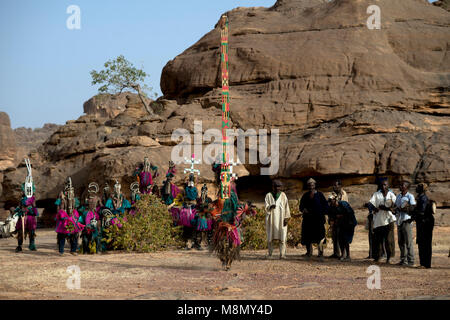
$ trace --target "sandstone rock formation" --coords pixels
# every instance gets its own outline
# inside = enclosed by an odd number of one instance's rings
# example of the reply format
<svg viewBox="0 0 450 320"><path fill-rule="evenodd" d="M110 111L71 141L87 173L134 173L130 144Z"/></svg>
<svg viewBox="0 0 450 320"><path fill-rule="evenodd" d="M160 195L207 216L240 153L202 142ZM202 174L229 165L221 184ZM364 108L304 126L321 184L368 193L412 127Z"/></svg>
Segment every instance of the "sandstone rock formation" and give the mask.
<svg viewBox="0 0 450 320"><path fill-rule="evenodd" d="M367 9L373 1L340 0L324 1L280 0L272 8L237 8L228 13L230 28L230 45L231 117L234 124L243 129L256 128L279 129L282 134L280 141L280 177L305 179L310 176L322 177L323 182L339 176L347 184L373 183L376 175L387 175L395 183L404 178L417 182L439 183L444 189L450 179L449 118L450 57L448 47L450 16L448 12L421 0L393 1L376 1L381 10L381 30L369 30L366 24L368 18ZM217 25L214 29L176 58L168 62L162 72L161 87L165 97L182 102L197 101L204 106L218 104L220 93L219 43L220 31ZM439 196L440 205L446 205L446 198Z"/></svg>
<svg viewBox="0 0 450 320"><path fill-rule="evenodd" d="M19 149L23 149L21 151L23 155L26 155L33 151L34 151L48 139L61 125L47 123L41 128L37 128L33 129L29 128L21 127L14 129L14 132L16 140L16 144Z"/></svg>
<svg viewBox="0 0 450 320"><path fill-rule="evenodd" d="M374 190L375 176L388 176L393 186L406 177L414 183L429 182L431 192L441 208L449 207L450 175L450 98L450 58L448 42L450 38L450 12L422 0L376 1L381 10L381 30L369 30L366 24L368 7L374 1L362 0L279 0L270 8L238 8L228 12L230 28L231 121L239 129L278 129L280 133L280 167L276 176L284 180L291 198L299 197L307 177L316 177L320 188L327 188L337 177L343 181L354 207L360 208ZM176 128L185 128L192 133L194 120L201 120L203 133L210 128L220 128L221 110L220 97L220 32L217 26L196 43L166 65L161 75L161 87L164 97L153 104L157 117L149 117L136 95L125 93L117 97L96 96L84 104L85 115L62 126L36 152L31 154L40 202L49 204L56 196L67 176L71 176L79 194L92 179L101 183L120 179L126 191L134 166L147 155L161 170L157 183L162 182L175 142L170 137ZM259 165L239 165L238 189L242 198L261 199L270 185L270 177L259 177ZM15 169L4 173L2 202L6 205L18 196L18 187L27 172L22 163ZM201 164L202 182L212 183L213 176L209 165ZM179 183L184 177L181 165L177 177Z"/></svg>
<svg viewBox="0 0 450 320"><path fill-rule="evenodd" d="M16 156L17 150L16 141L14 133L11 127L10 119L7 113L3 112L0 112L0 172L9 168L14 167L14 161Z"/></svg>
<svg viewBox="0 0 450 320"><path fill-rule="evenodd" d="M124 93L114 94L116 95L106 94L99 94L91 98L83 104L83 109L85 114L89 115L93 115L97 117L108 118L113 118L125 110L125 106L127 102L127 96L131 93L125 92Z"/></svg>

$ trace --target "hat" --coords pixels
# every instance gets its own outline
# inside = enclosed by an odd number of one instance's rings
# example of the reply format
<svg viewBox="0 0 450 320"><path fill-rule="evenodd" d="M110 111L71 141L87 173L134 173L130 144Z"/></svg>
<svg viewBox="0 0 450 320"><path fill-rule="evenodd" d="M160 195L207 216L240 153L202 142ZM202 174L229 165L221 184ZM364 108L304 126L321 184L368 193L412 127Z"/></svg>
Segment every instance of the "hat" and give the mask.
<svg viewBox="0 0 450 320"><path fill-rule="evenodd" d="M427 191L428 187L429 186L425 183L420 183L419 182L418 187L421 188L424 192Z"/></svg>
<svg viewBox="0 0 450 320"><path fill-rule="evenodd" d="M314 183L316 183L316 181L312 178L310 178L307 182L307 184Z"/></svg>
<svg viewBox="0 0 450 320"><path fill-rule="evenodd" d="M277 180L273 180L273 184L279 187L283 186L283 184L280 180L276 179Z"/></svg>

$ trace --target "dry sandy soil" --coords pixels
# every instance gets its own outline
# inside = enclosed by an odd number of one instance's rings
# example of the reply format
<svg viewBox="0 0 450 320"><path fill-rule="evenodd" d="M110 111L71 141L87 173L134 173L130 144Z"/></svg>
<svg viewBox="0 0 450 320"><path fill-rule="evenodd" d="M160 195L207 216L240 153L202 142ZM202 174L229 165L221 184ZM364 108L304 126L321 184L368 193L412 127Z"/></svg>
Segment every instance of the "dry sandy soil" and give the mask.
<svg viewBox="0 0 450 320"><path fill-rule="evenodd" d="M222 271L218 259L207 251L191 251L175 250L151 254L109 253L101 255L83 255L73 256L67 253L59 257L56 248L56 234L50 229L38 229L37 252L30 252L25 245L23 253L15 253L16 238L0 239L0 299L233 299L237 298L256 299L450 299L450 260L448 256L450 244L450 227L436 227L433 242L433 269L421 269L381 264L381 289L369 290L366 285L368 276L366 270L373 262L364 259L367 255L367 233L362 226L358 226L352 248L353 262L343 262L327 259L321 262L315 257L309 260L300 256L305 252L304 248L288 249L288 260L264 260L265 251L242 251L241 260L234 263L230 272ZM66 282L70 276L66 268L72 265L79 265L81 272L81 289L67 289ZM330 255L332 250L329 246L324 254ZM394 261L398 262L398 247Z"/></svg>

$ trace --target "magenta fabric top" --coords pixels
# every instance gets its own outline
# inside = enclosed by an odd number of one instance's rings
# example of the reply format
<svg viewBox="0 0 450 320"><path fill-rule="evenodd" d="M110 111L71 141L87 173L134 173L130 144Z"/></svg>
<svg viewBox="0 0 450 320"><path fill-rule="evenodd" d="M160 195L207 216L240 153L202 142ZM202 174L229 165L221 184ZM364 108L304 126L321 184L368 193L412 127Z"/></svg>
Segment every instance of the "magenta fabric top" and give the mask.
<svg viewBox="0 0 450 320"><path fill-rule="evenodd" d="M74 210L72 216L69 216L64 210L60 210L57 214L56 219L57 220L56 227L55 231L58 233L67 234L72 234L80 232L84 227L84 225L78 222L79 216L78 210ZM74 225L74 230L72 231L67 230L67 226L71 224Z"/></svg>
<svg viewBox="0 0 450 320"><path fill-rule="evenodd" d="M88 225L89 225L91 221L95 216L95 218L98 222L99 218L99 215L95 212L89 211L86 215L85 224Z"/></svg>
<svg viewBox="0 0 450 320"><path fill-rule="evenodd" d="M139 174L140 182L140 192L143 194L150 194L151 192L151 190L147 190L147 186L151 185L153 184L153 180L152 175L150 172L142 172Z"/></svg>
<svg viewBox="0 0 450 320"><path fill-rule="evenodd" d="M171 186L172 196L175 200L176 197L180 192L179 188L174 184L172 182Z"/></svg>
<svg viewBox="0 0 450 320"><path fill-rule="evenodd" d="M25 230L27 231L31 231L36 230L37 224L36 216L31 215L27 215L24 217L25 225ZM16 224L16 230L22 230L22 220L23 219L19 218ZM35 215L37 215L37 208L36 208L31 209L35 212Z"/></svg>

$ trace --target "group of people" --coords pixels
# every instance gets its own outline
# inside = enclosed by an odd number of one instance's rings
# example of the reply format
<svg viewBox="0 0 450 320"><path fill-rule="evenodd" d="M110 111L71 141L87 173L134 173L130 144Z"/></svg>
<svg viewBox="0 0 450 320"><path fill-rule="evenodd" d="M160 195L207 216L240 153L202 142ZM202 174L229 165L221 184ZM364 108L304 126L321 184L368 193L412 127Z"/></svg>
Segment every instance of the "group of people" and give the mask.
<svg viewBox="0 0 450 320"><path fill-rule="evenodd" d="M302 215L301 240L301 244L306 247L305 257L312 257L313 245L317 245L319 258L323 258L323 254L327 239L327 233L331 236L333 244L333 254L330 258L338 258L342 260L350 260L350 244L352 241L355 227L357 223L353 209L348 202L348 198L346 193L342 188L342 183L337 180L333 187L333 191L327 199L324 194L316 189L316 181L312 178L307 181L308 191L303 194L299 203L299 210ZM272 192L268 193L265 198L266 220L266 229L268 245L268 258L272 257L273 249L273 240L278 240L280 248L280 258L284 259L286 255L287 225L291 215L288 200L286 194L282 191L283 187L282 181L274 180L272 187ZM325 226L327 215L330 230L326 233Z"/></svg>
<svg viewBox="0 0 450 320"><path fill-rule="evenodd" d="M386 263L391 263L391 258L395 256L395 242L394 238L395 226L397 224L397 233L398 245L400 249L400 260L399 265L403 265L414 266L415 259L412 223L416 221L416 240L418 245L419 253L420 266L426 268L431 268L432 248L432 236L434 225L434 214L436 210L436 203L428 198L427 193L427 185L423 183L418 184L416 188L416 198L409 192L410 184L408 181L402 181L400 187L400 193L396 196L389 188L387 178L380 181L378 189L373 195L367 205L369 212L368 223L370 248L369 257L378 262L382 256L386 255Z"/></svg>
<svg viewBox="0 0 450 320"><path fill-rule="evenodd" d="M85 253L97 253L110 249L104 240L105 230L115 224L120 225L119 217L123 217L126 212L135 213L135 204L143 194L154 194L166 204L174 226L181 226L185 249L202 250L202 238L216 252L226 270L230 269L232 261L238 257L243 238L242 222L245 218L257 214L253 205L239 201L233 177L230 182L226 197L217 195L217 199L213 201L208 195L207 184L203 185L199 195L195 175L201 173L194 168L192 160L190 169L184 169L188 174L182 190L173 183L176 172L175 164L171 161L161 188L154 183L159 171L146 156L143 163L137 167L133 175L138 180L130 185L131 202L122 193L121 184L116 180L112 193L108 184L103 187L103 194L99 196L99 185L94 182L90 183L81 202L76 198L71 178L67 180L55 203L57 207L56 226L58 252L63 255L66 241L70 242L70 253L76 255L78 251ZM417 241L419 249L420 267L431 268L433 220L436 204L427 198L427 186L422 183L417 186L415 198L409 191L410 183L406 181L401 182L400 194L396 195L389 189L388 180L379 180L377 190L366 205L369 211L366 228L369 232L369 257L378 263L383 256L388 264L395 255L394 230L397 224L397 235L400 252L400 265L414 266L415 260L412 225L416 221ZM334 253L329 257L347 261L351 261L350 248L357 223L353 209L339 179L334 184L328 198L316 188L316 181L312 178L307 181L308 190L302 196L299 202L299 210L302 216L301 244L306 247L305 257L312 257L313 245L317 247L319 259L323 259L324 248L331 237ZM268 252L267 258L272 257L274 240L279 240L280 259L285 259L288 221L292 217L282 181L275 179L272 185L272 191L265 196L265 218ZM23 195L19 206L13 210L19 218L16 227L18 243L16 251L21 252L24 238L29 237L29 250L36 250L35 240L36 218L38 211L36 207L30 166L26 182L22 186ZM221 186L221 164L216 162L212 165L219 193ZM83 245L78 248L79 236ZM327 217L329 229L325 230Z"/></svg>
<svg viewBox="0 0 450 320"><path fill-rule="evenodd" d="M99 253L110 249L110 244L105 241L105 231L113 225L122 226L119 217L124 217L125 212L136 214L135 203L141 199L141 194L153 194L160 198L168 207L168 214L172 216L174 226L181 226L185 249L193 249L202 250L202 239L204 234L208 246L217 253L227 271L231 267L231 262L238 257L243 238L241 223L246 216L257 214L253 206L239 202L234 181L229 182L229 196L223 199L219 197L214 202L208 195L208 189L206 183L202 186L200 195L196 186L195 173L201 173L192 167L184 170L188 175L183 188L179 188L172 182L177 170L174 164L171 160L161 189L155 184L155 179L158 175L158 168L152 164L146 156L144 162L136 168L132 176L138 180L130 185L131 201L127 200L122 191L121 184L116 180L112 193L109 184L104 184L102 196L99 196L99 185L94 182L90 183L81 201L76 197L71 178L67 178L66 182L55 203L57 210L55 219L56 223L57 243L59 254L63 256L66 242L70 243L70 253L76 256L78 252L87 253ZM22 251L23 237L29 235L30 243L29 250L36 250L35 242L36 218L38 212L35 202L35 197L26 195L24 183L21 204L14 210L17 215L26 219L20 219L16 226L16 230L18 241L16 252ZM221 164L215 162L212 167L215 174L218 189L220 189ZM81 246L77 245L81 236Z"/></svg>
<svg viewBox="0 0 450 320"><path fill-rule="evenodd" d="M395 225L397 225L397 231L398 245L400 249L400 265L414 266L415 260L412 223L416 221L417 237L417 242L419 250L420 267L430 268L432 253L432 236L436 206L435 202L429 199L426 193L427 185L421 182L416 189L416 198L409 192L410 182L402 181L399 194L395 195L389 188L388 179L380 179L377 190L365 205L369 211L366 228L369 232L369 259L379 262L382 257L386 257L386 263L390 264L395 254ZM343 190L341 181L337 180L334 184L332 193L326 198L323 193L316 189L316 181L312 178L307 181L308 191L303 194L300 200L299 209L302 215L301 244L305 246L307 251L304 256L311 257L313 250L313 243L318 249L318 257L323 259L323 252L328 237L332 239L333 247L333 254L328 258L336 258L342 261L351 261L350 248L357 223L354 211L349 203L347 193ZM278 240L280 247L280 258L284 259L286 254L287 225L291 216L287 196L282 190L283 185L281 181L273 180L272 192L267 194L265 199L266 221L266 229L268 245L268 257L272 257L273 249L273 240ZM328 217L329 230L325 230L326 217Z"/></svg>

